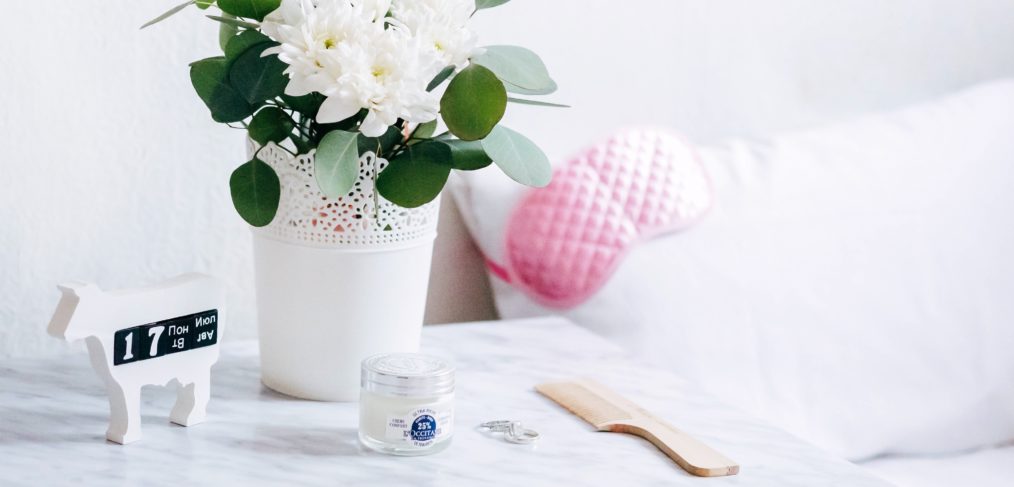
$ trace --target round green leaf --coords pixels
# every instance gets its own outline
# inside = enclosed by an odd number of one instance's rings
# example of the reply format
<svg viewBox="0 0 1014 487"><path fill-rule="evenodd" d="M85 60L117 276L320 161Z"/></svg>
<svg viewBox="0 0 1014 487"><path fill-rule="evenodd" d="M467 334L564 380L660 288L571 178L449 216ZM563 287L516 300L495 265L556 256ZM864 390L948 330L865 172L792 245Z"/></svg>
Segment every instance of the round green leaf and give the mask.
<svg viewBox="0 0 1014 487"><path fill-rule="evenodd" d="M275 10L279 7L281 0L218 0L217 4L222 11L238 17L253 19L260 21L268 14Z"/></svg>
<svg viewBox="0 0 1014 487"><path fill-rule="evenodd" d="M508 84L522 89L549 93L556 90L556 84L551 78L545 65L538 55L524 47L498 45L500 46L486 46L483 54L472 59L473 62L486 67L493 71L499 79Z"/></svg>
<svg viewBox="0 0 1014 487"><path fill-rule="evenodd" d="M248 49L237 57L231 64L229 68L229 81L243 97L251 104L256 104L282 95L289 80L284 71L288 66L279 59L277 55L261 56L262 51L268 48L269 44L263 43Z"/></svg>
<svg viewBox="0 0 1014 487"><path fill-rule="evenodd" d="M438 196L447 181L451 168L448 162L450 158L450 148L442 142L430 141L407 147L403 153L391 161L377 178L377 189L384 198L400 206L407 208L415 208L430 202Z"/></svg>
<svg viewBox="0 0 1014 487"><path fill-rule="evenodd" d="M315 157L314 170L315 178L322 192L330 198L337 198L346 195L353 187L359 175L359 152L357 140L359 134L338 130L333 130L324 136L318 145Z"/></svg>
<svg viewBox="0 0 1014 487"><path fill-rule="evenodd" d="M223 57L214 57L191 63L190 76L193 85L199 96L210 110L214 120L221 123L228 123L241 121L253 114L254 108L228 81L227 60Z"/></svg>
<svg viewBox="0 0 1014 487"><path fill-rule="evenodd" d="M470 171L484 168L490 165L492 161L483 148L480 141L445 140L441 140L441 142L449 146L451 150L451 156L450 161L453 169Z"/></svg>
<svg viewBox="0 0 1014 487"><path fill-rule="evenodd" d="M262 145L272 142L279 143L289 137L294 127L294 124L290 117L282 109L275 107L265 107L256 113L247 128L251 139Z"/></svg>
<svg viewBox="0 0 1014 487"><path fill-rule="evenodd" d="M413 133L411 135L411 139L422 140L431 138L434 134L436 130L437 126L437 120L432 120L432 121L423 123L417 126Z"/></svg>
<svg viewBox="0 0 1014 487"><path fill-rule="evenodd" d="M507 100L506 90L495 74L485 67L475 64L471 64L452 79L440 102L441 114L450 132L462 140L477 140L486 136L501 119L505 113Z"/></svg>
<svg viewBox="0 0 1014 487"><path fill-rule="evenodd" d="M322 95L315 93L311 93L306 95L295 97L287 95L281 95L282 101L289 107L299 112L304 116L310 118L315 118L316 114L323 99Z"/></svg>
<svg viewBox="0 0 1014 487"><path fill-rule="evenodd" d="M224 53L225 52L230 41L237 35L239 30L236 26L224 23L219 24L219 44Z"/></svg>
<svg viewBox="0 0 1014 487"><path fill-rule="evenodd" d="M488 156L512 179L524 185L535 187L543 187L549 184L552 174L551 166L547 157L533 142L517 132L502 126L497 126L488 136L481 141L482 146Z"/></svg>
<svg viewBox="0 0 1014 487"><path fill-rule="evenodd" d="M240 216L252 226L259 227L268 225L274 218L279 205L281 190L279 178L273 169L269 165L256 158L238 167L232 174L230 180L230 187L233 203Z"/></svg>
<svg viewBox="0 0 1014 487"><path fill-rule="evenodd" d="M246 30L241 33L230 38L224 49L225 56L228 61L233 62L242 54L249 49L260 44L270 43L276 45L270 38L256 30ZM228 24L222 24L223 28L228 26ZM261 48L258 52L263 51Z"/></svg>

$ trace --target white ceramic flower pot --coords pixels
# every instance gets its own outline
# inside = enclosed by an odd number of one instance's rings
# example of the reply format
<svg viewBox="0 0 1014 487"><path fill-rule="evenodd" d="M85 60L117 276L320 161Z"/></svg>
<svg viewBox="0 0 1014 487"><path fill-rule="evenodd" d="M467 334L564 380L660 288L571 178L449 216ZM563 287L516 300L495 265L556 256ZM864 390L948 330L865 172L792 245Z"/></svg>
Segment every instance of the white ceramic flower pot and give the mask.
<svg viewBox="0 0 1014 487"><path fill-rule="evenodd" d="M433 246L432 241L397 250L342 250L315 248L295 245L257 234L254 240L262 380L268 387L284 394L309 399L336 401L355 401L359 394L360 363L365 357L384 352L414 352L418 350Z"/></svg>
<svg viewBox="0 0 1014 487"><path fill-rule="evenodd" d="M385 352L417 352L421 334L439 200L416 209L402 209L373 194L373 169L387 164L368 153L361 161L360 183L349 196L332 201L320 194L312 175L312 155L295 157L269 144L257 156L275 169L282 181L282 199L277 216L269 226L254 230L254 251L262 382L269 388L299 398L330 401L355 401L359 394L360 362L367 356Z"/></svg>

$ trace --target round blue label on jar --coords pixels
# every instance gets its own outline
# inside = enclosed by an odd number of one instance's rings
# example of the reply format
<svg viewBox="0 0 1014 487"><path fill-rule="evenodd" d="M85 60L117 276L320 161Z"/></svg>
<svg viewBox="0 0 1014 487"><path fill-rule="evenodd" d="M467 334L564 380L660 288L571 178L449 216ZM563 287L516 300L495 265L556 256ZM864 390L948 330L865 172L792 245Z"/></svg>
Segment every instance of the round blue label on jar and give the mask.
<svg viewBox="0 0 1014 487"><path fill-rule="evenodd" d="M412 423L410 432L412 440L420 442L426 442L434 439L436 432L436 420L431 416L426 413L415 418Z"/></svg>

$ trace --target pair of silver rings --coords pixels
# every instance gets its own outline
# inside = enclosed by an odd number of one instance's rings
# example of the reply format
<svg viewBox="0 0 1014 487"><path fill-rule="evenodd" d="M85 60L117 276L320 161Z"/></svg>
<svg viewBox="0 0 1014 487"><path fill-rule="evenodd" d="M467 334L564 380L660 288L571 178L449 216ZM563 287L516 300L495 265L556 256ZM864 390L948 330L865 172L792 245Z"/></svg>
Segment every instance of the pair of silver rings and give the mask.
<svg viewBox="0 0 1014 487"><path fill-rule="evenodd" d="M506 420L498 420L481 423L479 427L495 433L504 433L504 439L509 442L517 444L530 444L535 442L540 438L540 434L536 431L531 429L525 428L520 421Z"/></svg>

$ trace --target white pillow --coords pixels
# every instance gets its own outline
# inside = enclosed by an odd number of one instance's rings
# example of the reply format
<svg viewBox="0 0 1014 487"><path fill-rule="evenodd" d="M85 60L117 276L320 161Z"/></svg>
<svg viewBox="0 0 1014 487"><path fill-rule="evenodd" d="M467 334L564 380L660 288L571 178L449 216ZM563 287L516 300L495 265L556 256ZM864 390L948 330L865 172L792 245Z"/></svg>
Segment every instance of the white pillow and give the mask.
<svg viewBox="0 0 1014 487"><path fill-rule="evenodd" d="M735 140L699 151L717 189L716 208L703 222L685 232L653 240L632 251L608 284L587 302L562 313L540 307L520 292L493 277L497 305L503 319L558 313L705 387L717 395L839 455L856 460L886 452L919 453L961 450L1014 438L1014 204L1014 81L999 81L907 110L872 116L832 126L789 133L761 141ZM456 182L455 194L473 235L489 259L501 263L506 219L522 191L495 170L467 174Z"/></svg>

